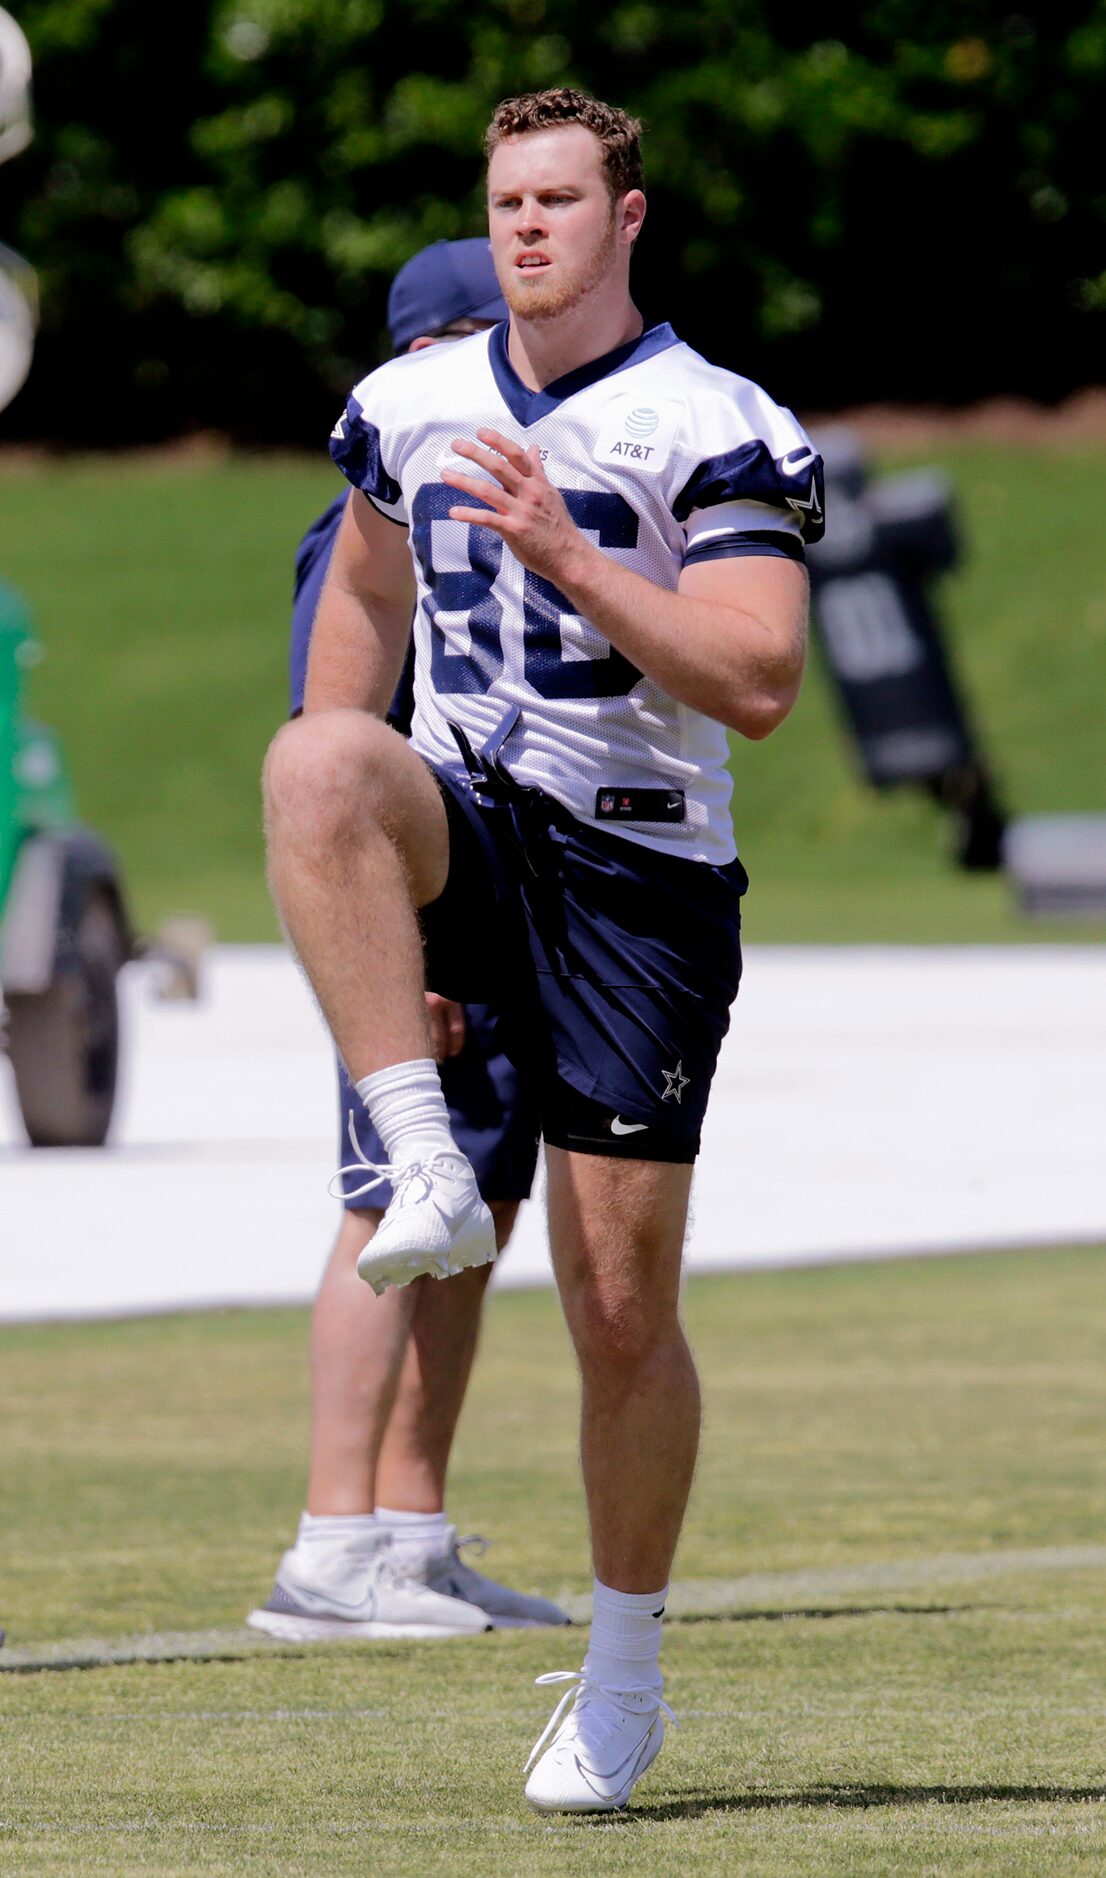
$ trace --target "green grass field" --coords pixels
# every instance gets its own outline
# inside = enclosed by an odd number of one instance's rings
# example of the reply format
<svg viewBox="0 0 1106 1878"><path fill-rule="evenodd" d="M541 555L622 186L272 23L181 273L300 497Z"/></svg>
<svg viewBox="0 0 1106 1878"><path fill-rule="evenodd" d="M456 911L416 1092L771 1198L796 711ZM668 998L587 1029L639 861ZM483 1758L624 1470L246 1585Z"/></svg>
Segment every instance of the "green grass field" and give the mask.
<svg viewBox="0 0 1106 1878"><path fill-rule="evenodd" d="M31 598L49 655L33 683L36 709L65 732L85 814L114 839L124 855L140 919L148 925L173 911L203 911L224 939L272 938L276 931L262 878L257 781L262 752L283 711L292 550L303 528L339 485L325 463L270 457L215 460L182 456L25 462L0 467L0 570ZM1106 452L1008 451L960 443L947 452L973 553L967 569L947 584L947 607L957 650L994 763L1016 812L1106 808L1100 755L1102 674L1106 655L1106 574L1098 544L1106 487ZM735 822L752 881L746 931L760 940L966 940L1052 937L1069 930L1025 924L1000 880L959 876L943 858L941 817L928 803L904 794L878 799L858 785L816 663L796 714L769 743L736 748Z"/></svg>
<svg viewBox="0 0 1106 1878"><path fill-rule="evenodd" d="M748 1874L752 1878L868 1874L1064 1874L1101 1868L1106 1852L1106 1456L1101 1355L1106 1316L1101 1248L692 1280L685 1303L706 1384L705 1444L665 1645L669 1695L681 1719L629 1817L552 1823L529 1816L521 1798L521 1765L551 1706L533 1676L579 1662L581 1634L504 1634L462 1643L285 1649L249 1641L241 1616L263 1593L300 1507L307 1403L304 1312L273 1312L5 1330L3 1666L79 1639L206 1631L162 1650L208 1657L0 1676L0 1869L18 1873L405 1874ZM553 1296L513 1293L493 1301L450 1490L455 1517L499 1540L489 1565L509 1580L579 1599L588 1584L575 1458L575 1381Z"/></svg>

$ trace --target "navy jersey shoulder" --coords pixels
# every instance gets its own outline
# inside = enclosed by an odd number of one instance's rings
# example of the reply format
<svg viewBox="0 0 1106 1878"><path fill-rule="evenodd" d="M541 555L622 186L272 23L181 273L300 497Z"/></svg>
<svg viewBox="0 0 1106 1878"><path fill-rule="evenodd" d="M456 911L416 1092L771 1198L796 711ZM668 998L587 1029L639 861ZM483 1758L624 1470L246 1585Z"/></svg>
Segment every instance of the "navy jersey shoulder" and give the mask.
<svg viewBox="0 0 1106 1878"><path fill-rule="evenodd" d="M294 581L294 604L298 599L306 583L317 570L320 561L327 565L348 496L348 491L341 491L305 532L296 551Z"/></svg>
<svg viewBox="0 0 1106 1878"><path fill-rule="evenodd" d="M777 403L758 383L708 361L690 347L682 348L682 359L690 392L688 444L693 463L691 471L673 491L672 506L676 519L686 525L694 514L740 505L744 524L727 551L790 552L801 561L803 546L819 541L824 529L824 484L822 460L791 411ZM704 542L687 555L691 560L713 553ZM782 522L792 535L790 550L779 531Z"/></svg>
<svg viewBox="0 0 1106 1878"><path fill-rule="evenodd" d="M337 497L306 531L296 551L289 661L290 715L295 717L303 711L309 649L315 615L340 524L348 499L348 491ZM388 711L388 721L405 735L409 734L414 706L414 644L409 646L402 676Z"/></svg>

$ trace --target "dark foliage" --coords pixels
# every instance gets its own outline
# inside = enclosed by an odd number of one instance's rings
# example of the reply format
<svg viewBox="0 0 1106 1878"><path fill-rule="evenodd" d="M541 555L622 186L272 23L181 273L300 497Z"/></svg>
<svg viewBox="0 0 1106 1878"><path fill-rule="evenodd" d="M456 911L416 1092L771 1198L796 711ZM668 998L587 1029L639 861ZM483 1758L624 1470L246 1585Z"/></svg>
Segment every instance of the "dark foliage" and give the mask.
<svg viewBox="0 0 1106 1878"><path fill-rule="evenodd" d="M480 133L494 103L508 92L569 79L627 106L646 119L650 222L637 265L638 299L712 356L760 379L790 403L825 408L871 397L955 401L1004 390L1051 398L1099 377L1106 290L1106 200L1098 122L1106 70L1106 8L1100 2L1019 15L972 0L877 0L863 9L829 4L770 9L765 0L622 0L606 9L566 0L196 0L168 11L139 0L31 0L19 13L35 57L37 140L0 174L0 228L39 269L44 325L32 380L5 418L5 431L95 444L216 426L244 439L308 441L328 425L337 394L380 353L386 285L396 266L425 241L481 229Z"/></svg>

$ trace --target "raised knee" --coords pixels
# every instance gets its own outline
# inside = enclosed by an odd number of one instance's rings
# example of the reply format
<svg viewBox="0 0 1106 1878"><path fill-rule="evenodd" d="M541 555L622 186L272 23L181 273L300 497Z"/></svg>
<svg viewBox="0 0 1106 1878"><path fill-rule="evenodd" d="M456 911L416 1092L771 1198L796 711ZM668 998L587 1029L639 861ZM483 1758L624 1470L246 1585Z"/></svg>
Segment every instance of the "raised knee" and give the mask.
<svg viewBox="0 0 1106 1878"><path fill-rule="evenodd" d="M314 830L336 833L354 810L361 819L371 807L374 784L386 762L385 739L395 736L387 727L361 711L337 710L304 716L282 727L273 739L264 763L263 784L266 807L271 821L309 822Z"/></svg>
<svg viewBox="0 0 1106 1878"><path fill-rule="evenodd" d="M302 740L301 719L281 726L273 738L266 753L262 773L262 790L266 809L271 812L282 808L286 796L292 792L296 772L299 766Z"/></svg>

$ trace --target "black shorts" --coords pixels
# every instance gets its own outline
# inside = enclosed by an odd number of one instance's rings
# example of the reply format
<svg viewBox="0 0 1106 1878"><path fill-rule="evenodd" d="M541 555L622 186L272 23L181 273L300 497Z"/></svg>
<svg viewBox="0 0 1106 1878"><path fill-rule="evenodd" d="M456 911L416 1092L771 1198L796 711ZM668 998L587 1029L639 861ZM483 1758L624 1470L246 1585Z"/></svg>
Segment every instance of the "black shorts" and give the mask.
<svg viewBox="0 0 1106 1878"><path fill-rule="evenodd" d="M422 913L430 989L463 1002L495 1002L503 1012L501 1042L533 1097L546 1141L565 1150L688 1164L695 1160L713 1072L741 974L740 903L748 882L740 860L718 867L662 853L585 823L538 790L516 789L496 801L476 792L466 778L438 773L449 821L450 861L446 889Z"/></svg>

